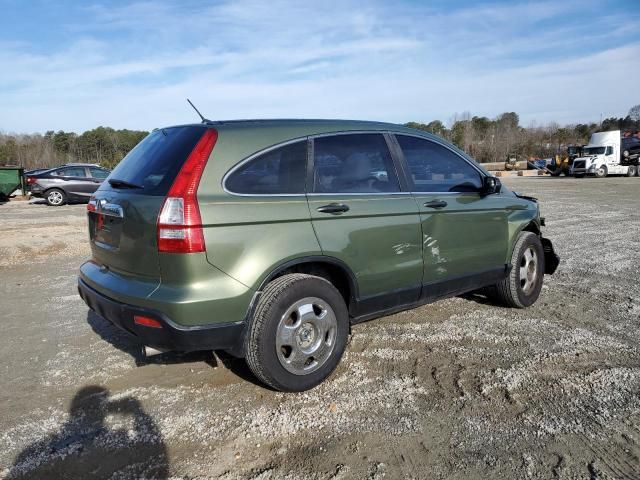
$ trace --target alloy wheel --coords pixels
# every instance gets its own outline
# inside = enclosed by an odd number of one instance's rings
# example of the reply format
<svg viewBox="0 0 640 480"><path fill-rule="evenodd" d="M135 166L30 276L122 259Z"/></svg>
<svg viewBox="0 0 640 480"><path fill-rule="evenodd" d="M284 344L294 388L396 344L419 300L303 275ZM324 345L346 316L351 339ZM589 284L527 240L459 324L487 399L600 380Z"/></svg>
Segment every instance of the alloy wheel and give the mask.
<svg viewBox="0 0 640 480"><path fill-rule="evenodd" d="M278 359L283 367L289 372L298 375L304 375L314 372L326 363L334 349L337 330L337 319L335 313L328 303L317 297L306 297L296 302L288 308L278 324L276 335L276 347Z"/></svg>
<svg viewBox="0 0 640 480"><path fill-rule="evenodd" d="M521 290L527 295L532 291L535 286L538 273L538 257L537 253L532 246L528 246L521 257L519 275Z"/></svg>

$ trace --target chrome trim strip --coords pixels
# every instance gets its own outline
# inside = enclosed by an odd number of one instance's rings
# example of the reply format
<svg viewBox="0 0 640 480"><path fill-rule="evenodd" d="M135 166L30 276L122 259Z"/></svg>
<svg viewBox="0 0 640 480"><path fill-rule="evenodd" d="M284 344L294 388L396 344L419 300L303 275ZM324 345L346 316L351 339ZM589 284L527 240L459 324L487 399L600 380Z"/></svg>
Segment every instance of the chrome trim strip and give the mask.
<svg viewBox="0 0 640 480"><path fill-rule="evenodd" d="M411 195L411 192L405 192L399 191L401 192L369 192L371 193L357 192L346 193L340 192L328 193L324 192L320 193L308 193L307 196L308 197L324 196L322 197L330 196L338 197L347 196L396 196Z"/></svg>
<svg viewBox="0 0 640 480"><path fill-rule="evenodd" d="M105 216L109 216L119 218L124 218L123 210L121 206L113 203L107 203L105 199L96 202L96 212Z"/></svg>

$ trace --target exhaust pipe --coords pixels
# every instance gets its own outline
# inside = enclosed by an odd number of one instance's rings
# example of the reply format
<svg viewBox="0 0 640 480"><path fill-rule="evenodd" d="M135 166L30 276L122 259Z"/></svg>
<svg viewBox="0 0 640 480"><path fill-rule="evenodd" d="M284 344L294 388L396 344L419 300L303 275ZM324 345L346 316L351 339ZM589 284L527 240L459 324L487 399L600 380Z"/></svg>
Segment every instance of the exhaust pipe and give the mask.
<svg viewBox="0 0 640 480"><path fill-rule="evenodd" d="M143 345L141 348L141 357L144 361L145 360L151 357L155 357L156 356L161 355L167 351L167 350L158 349L149 346Z"/></svg>

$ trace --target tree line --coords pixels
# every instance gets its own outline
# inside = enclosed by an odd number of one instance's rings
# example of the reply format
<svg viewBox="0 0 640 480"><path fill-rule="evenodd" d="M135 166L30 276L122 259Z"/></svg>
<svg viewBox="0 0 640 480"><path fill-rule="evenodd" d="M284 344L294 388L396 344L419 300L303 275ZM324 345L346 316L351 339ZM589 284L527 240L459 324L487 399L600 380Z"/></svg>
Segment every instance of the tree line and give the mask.
<svg viewBox="0 0 640 480"><path fill-rule="evenodd" d="M112 168L149 133L148 132L123 129L118 131L108 127L99 127L88 131L79 135L73 132L57 131L48 131L44 134L8 134L0 133L0 165L10 164L22 166L26 169L53 167L61 164L74 162L97 163L108 168Z"/></svg>
<svg viewBox="0 0 640 480"><path fill-rule="evenodd" d="M469 112L454 116L448 128L441 120L434 120L427 123L409 122L406 126L429 132L448 140L481 162L503 161L510 155L517 155L519 159L546 158L565 151L567 146L586 144L591 134L597 131L620 130L640 130L640 104L631 108L627 116L606 118L600 123L588 123L562 126L554 122L539 126L532 124L527 127L520 126L519 114L512 112L505 112L492 119L486 117L472 116ZM149 132L123 129L118 131L108 127L99 127L80 134L61 131L48 131L44 134L7 134L0 132L0 164L22 165L25 169L51 167L70 162L98 163L111 169L136 145L146 136Z"/></svg>
<svg viewBox="0 0 640 480"><path fill-rule="evenodd" d="M454 116L448 129L441 120L434 120L428 123L408 122L407 126L432 133L451 142L480 162L502 162L509 156L515 155L520 159L545 158L564 153L568 145L585 145L592 133L599 131L622 130L640 130L640 105L633 106L626 117L612 117L604 119L601 123L582 123L562 126L554 122L539 126L534 124L527 127L520 127L518 114L514 112L505 112L492 119L485 117L473 116L469 113Z"/></svg>

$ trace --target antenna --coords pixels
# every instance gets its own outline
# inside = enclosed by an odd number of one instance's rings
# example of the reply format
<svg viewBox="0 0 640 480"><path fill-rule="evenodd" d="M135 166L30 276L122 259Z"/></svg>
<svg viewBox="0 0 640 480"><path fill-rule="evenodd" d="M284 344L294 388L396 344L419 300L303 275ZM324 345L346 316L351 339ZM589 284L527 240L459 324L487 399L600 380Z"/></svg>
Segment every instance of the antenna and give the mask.
<svg viewBox="0 0 640 480"><path fill-rule="evenodd" d="M195 106L187 97L187 101L200 117L202 119L202 123L206 123L211 121L207 119L206 119Z"/></svg>

